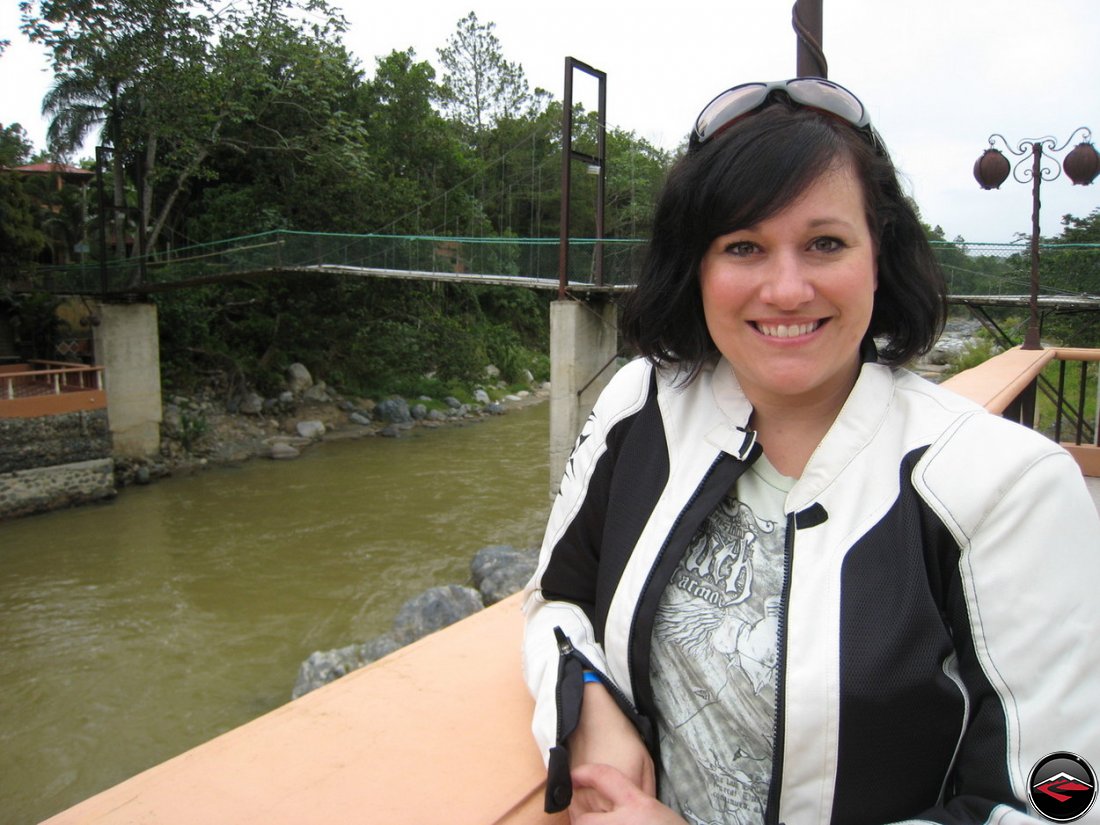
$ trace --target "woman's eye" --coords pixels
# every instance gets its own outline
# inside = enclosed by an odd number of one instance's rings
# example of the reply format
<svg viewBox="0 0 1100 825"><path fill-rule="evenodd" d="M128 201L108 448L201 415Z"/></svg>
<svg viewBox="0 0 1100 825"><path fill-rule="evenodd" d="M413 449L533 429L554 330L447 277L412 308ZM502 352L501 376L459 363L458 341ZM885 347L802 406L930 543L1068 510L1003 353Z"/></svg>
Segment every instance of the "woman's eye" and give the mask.
<svg viewBox="0 0 1100 825"><path fill-rule="evenodd" d="M726 253L738 256L744 256L751 255L755 250L755 245L748 241L736 241L726 245Z"/></svg>
<svg viewBox="0 0 1100 825"><path fill-rule="evenodd" d="M831 237L821 237L813 240L811 244L811 249L820 252L831 252L836 251L842 248L843 244L839 239Z"/></svg>

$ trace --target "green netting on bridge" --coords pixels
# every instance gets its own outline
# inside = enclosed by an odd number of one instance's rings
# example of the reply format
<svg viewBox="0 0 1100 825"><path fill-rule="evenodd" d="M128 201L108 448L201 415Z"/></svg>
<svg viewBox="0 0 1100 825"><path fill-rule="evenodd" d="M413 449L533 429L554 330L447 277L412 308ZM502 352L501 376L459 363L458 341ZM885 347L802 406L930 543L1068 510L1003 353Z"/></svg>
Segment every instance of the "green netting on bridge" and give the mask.
<svg viewBox="0 0 1100 825"><path fill-rule="evenodd" d="M462 279L505 278L518 285L549 287L558 283L559 239L481 238L340 234L275 231L178 249L148 259L64 267L40 267L7 276L18 287L87 294L147 291L229 279L299 273L323 273L376 276L425 273ZM1030 265L1028 244L932 243L944 267L951 295L1018 295L1028 293ZM633 284L646 248L644 240L574 239L570 243L567 281L572 285L594 285L597 280L597 261L602 259L602 286L617 287ZM1051 295L1100 295L1100 244L1045 244L1041 246L1040 273L1041 293Z"/></svg>
<svg viewBox="0 0 1100 825"><path fill-rule="evenodd" d="M559 239L532 239L362 235L275 231L175 250L155 258L64 267L42 267L21 274L20 281L32 280L35 286L53 291L82 293L142 291L173 285L280 274L320 272L383 276L387 273L429 273L477 280L477 275L531 280L532 287L559 280ZM574 239L569 244L568 280L571 284L592 285L597 282L597 256L602 256L602 285L631 285L645 244L641 241Z"/></svg>
<svg viewBox="0 0 1100 825"><path fill-rule="evenodd" d="M933 247L943 267L950 295L1020 295L1029 293L1031 268L1030 245L1026 242L1015 244L955 243L933 242ZM1039 248L1039 294L1059 297L1076 296L1100 297L1100 244L1041 244Z"/></svg>

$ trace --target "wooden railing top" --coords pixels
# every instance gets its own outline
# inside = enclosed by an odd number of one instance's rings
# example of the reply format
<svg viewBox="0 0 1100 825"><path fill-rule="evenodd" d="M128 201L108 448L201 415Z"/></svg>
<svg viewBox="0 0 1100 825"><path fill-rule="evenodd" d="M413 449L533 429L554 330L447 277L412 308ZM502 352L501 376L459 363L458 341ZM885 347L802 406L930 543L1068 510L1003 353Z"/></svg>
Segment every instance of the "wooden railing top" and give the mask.
<svg viewBox="0 0 1100 825"><path fill-rule="evenodd" d="M46 821L51 825L71 823L116 823L236 825L301 825L358 821L410 825L565 825L567 818L542 813L544 769L530 733L532 702L520 675L522 619L518 594L154 768L150 769Z"/></svg>
<svg viewBox="0 0 1100 825"><path fill-rule="evenodd" d="M975 367L959 373L944 381L942 385L997 414L1003 413L1010 403L1020 395L1050 361L1057 357L1058 349L1026 350L1016 347L992 358Z"/></svg>
<svg viewBox="0 0 1100 825"><path fill-rule="evenodd" d="M66 362L59 362L40 360L33 360L24 364L17 364L4 367L0 366L0 378L15 378L38 377L54 375L103 372L105 367L98 365L89 365ZM30 365L37 364L47 365L45 369L29 369Z"/></svg>

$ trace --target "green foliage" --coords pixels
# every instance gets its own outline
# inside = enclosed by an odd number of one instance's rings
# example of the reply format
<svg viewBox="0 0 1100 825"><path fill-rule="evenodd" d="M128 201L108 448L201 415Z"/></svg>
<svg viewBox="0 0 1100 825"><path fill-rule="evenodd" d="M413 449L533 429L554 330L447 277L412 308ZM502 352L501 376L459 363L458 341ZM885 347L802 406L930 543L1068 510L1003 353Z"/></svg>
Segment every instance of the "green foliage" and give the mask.
<svg viewBox="0 0 1100 825"><path fill-rule="evenodd" d="M21 294L10 300L12 305L9 314L20 354L25 359L37 359L56 360L56 346L60 335L62 323L56 313L61 300L51 294L38 292Z"/></svg>
<svg viewBox="0 0 1100 825"><path fill-rule="evenodd" d="M0 281L6 280L5 275L16 267L36 260L46 243L46 236L36 223L34 206L16 173L0 171Z"/></svg>
<svg viewBox="0 0 1100 825"><path fill-rule="evenodd" d="M1053 438L1057 411L1055 401L1060 379L1059 374L1064 365L1063 407L1061 419L1061 440L1074 441L1076 437L1077 418L1081 411L1079 404L1081 397L1081 362L1068 361L1064 362L1056 360L1047 365L1042 374L1049 385L1036 395L1036 428ZM1097 393L1098 369L1090 364L1087 374L1084 394L1083 419L1086 425L1096 422L1098 397ZM1088 425L1081 431L1087 442L1090 431Z"/></svg>
<svg viewBox="0 0 1100 825"><path fill-rule="evenodd" d="M476 142L481 134L504 118L513 116L531 102L528 84L522 66L504 59L499 40L494 33L495 23L481 24L473 11L458 22L456 31L438 53L444 72L443 77L444 105L449 114L464 127L471 141Z"/></svg>
<svg viewBox="0 0 1100 825"><path fill-rule="evenodd" d="M324 0L252 0L215 8L208 2L89 3L84 0L27 0L21 6L24 34L49 49L56 81L47 98L53 148L63 155L102 128L98 143L108 146L104 178L109 205L102 215L93 196L86 226L69 203L49 201L47 210L19 201L23 241L4 244L25 260L37 256L44 235L64 249L106 223L110 257L138 256L138 225L147 226L149 254L156 260L173 260L179 248L277 229L499 238L555 238L560 230L560 106L544 90L530 90L520 64L506 60L492 24L467 15L439 52L438 70L408 49L380 58L368 78L341 43L346 23ZM517 289L280 275L267 281L226 284L158 295L164 382L178 388L213 382L229 394L247 385L270 393L279 389L287 364L300 359L330 384L374 394L427 384L455 387L482 379L485 364L495 363L509 382L529 370L540 380L548 376L548 294ZM654 197L670 158L632 134L613 129L608 135L607 237L636 237L646 231ZM537 248L505 243L448 248L444 240L419 247L431 249L424 267L497 274L546 274ZM594 235L594 180L578 163L572 234ZM14 126L0 134L0 153L25 159L29 147ZM578 141L595 141L596 118L581 111Z"/></svg>
<svg viewBox="0 0 1100 825"><path fill-rule="evenodd" d="M199 440L209 431L209 423L205 415L200 411L185 409L180 409L179 438L181 444L186 451L191 452Z"/></svg>
<svg viewBox="0 0 1100 825"><path fill-rule="evenodd" d="M954 358L943 374L945 378L980 365L1001 351L987 331L981 329L971 341L966 344L960 354Z"/></svg>
<svg viewBox="0 0 1100 825"><path fill-rule="evenodd" d="M28 163L33 153L33 145L29 139L25 130L19 123L14 123L0 129L0 166L15 167Z"/></svg>

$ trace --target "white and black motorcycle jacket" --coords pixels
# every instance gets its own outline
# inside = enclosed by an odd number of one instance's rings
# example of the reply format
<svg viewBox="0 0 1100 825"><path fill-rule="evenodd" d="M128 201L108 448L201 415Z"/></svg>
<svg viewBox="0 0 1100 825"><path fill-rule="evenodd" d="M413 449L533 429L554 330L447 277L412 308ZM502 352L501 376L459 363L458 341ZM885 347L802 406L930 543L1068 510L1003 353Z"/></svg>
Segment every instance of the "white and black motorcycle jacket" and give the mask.
<svg viewBox="0 0 1100 825"><path fill-rule="evenodd" d="M773 775L766 818L769 823L1028 822L1028 773L1045 755L1066 750L1100 765L1100 521L1075 461L1058 445L910 373L865 363L848 401L787 497L786 560L779 635ZM657 761L649 655L655 606L695 532L761 450L748 426L751 408L725 359L710 363L686 385L675 372L637 359L619 371L598 401L575 446L551 513L537 570L525 593L524 674L537 703L532 730L549 768L546 809L562 810L572 797L566 741L578 722L583 691L581 670L594 670L638 727ZM1098 806L1082 821L1097 821Z"/></svg>

